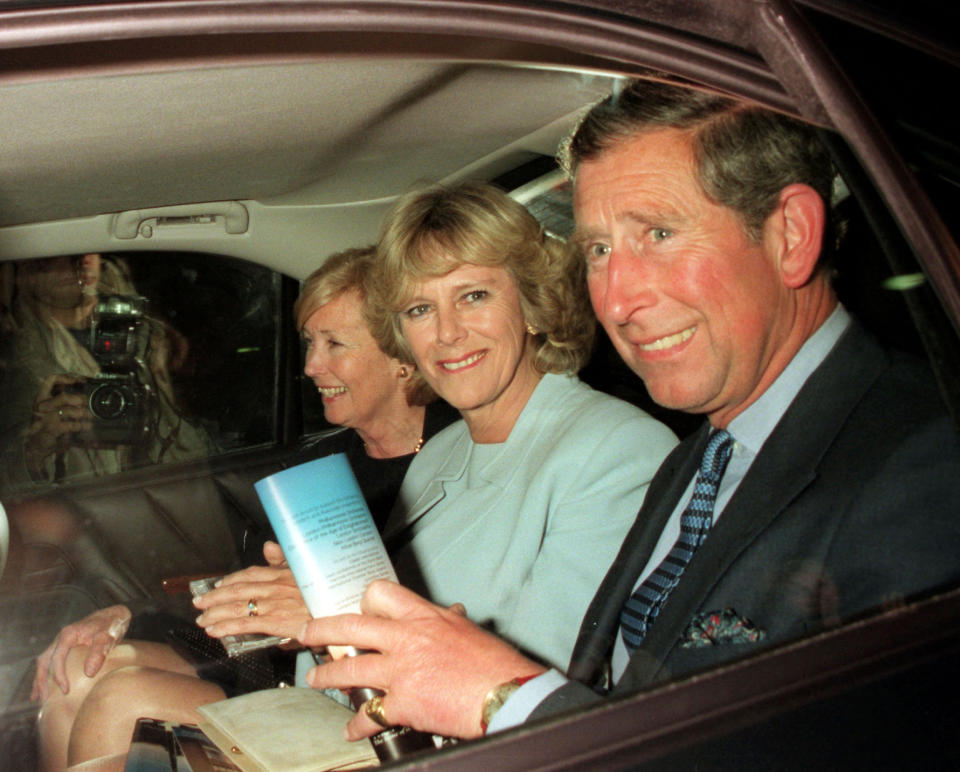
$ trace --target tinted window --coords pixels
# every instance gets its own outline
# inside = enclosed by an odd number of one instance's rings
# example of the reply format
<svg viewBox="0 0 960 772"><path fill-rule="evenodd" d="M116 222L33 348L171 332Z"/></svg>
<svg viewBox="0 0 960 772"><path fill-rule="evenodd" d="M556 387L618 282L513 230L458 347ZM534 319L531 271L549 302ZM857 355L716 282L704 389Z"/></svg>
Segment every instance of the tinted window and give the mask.
<svg viewBox="0 0 960 772"><path fill-rule="evenodd" d="M277 390L280 277L257 265L211 255L179 254L81 255L26 261L5 266L5 330L2 363L4 401L0 416L0 438L4 460L1 492L6 494L152 465L200 458L266 443L277 439Z"/></svg>
<svg viewBox="0 0 960 772"><path fill-rule="evenodd" d="M956 209L960 186L960 120L954 110L946 109L944 85L957 82L958 72L955 45L942 43L942 38L956 27L955 8L938 4L943 15L954 16L938 29L929 13L910 13L907 19L880 19L878 28L866 29L830 15L809 11L809 17L846 74L865 98L871 110L894 141L904 158L918 176L927 194L933 199L957 239L957 221L948 215ZM925 19L929 26L917 36L911 28ZM878 70L877 62L896 63Z"/></svg>

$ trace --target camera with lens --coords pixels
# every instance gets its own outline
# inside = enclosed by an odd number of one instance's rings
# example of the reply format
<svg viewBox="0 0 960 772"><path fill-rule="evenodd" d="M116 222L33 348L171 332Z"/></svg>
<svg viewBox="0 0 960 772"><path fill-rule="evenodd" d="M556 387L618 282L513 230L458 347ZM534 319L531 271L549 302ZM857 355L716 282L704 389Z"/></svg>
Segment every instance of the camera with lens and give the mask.
<svg viewBox="0 0 960 772"><path fill-rule="evenodd" d="M84 395L93 421L92 429L84 438L102 445L136 444L142 441L147 431L147 411L148 391L133 372L127 373L105 373L89 378L74 388Z"/></svg>
<svg viewBox="0 0 960 772"><path fill-rule="evenodd" d="M92 418L92 429L81 436L82 440L104 445L135 445L141 443L149 431L148 416L148 402L152 395L149 373L145 361L149 332L146 316L146 298L132 295L107 295L100 298L93 312L89 344L89 348L101 369L100 373L72 387L71 391L84 395Z"/></svg>

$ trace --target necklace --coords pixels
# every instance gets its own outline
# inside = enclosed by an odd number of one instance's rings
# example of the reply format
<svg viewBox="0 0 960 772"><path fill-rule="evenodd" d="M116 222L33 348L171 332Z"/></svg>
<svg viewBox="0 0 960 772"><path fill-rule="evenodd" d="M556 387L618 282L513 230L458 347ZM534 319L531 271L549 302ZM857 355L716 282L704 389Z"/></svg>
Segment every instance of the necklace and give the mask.
<svg viewBox="0 0 960 772"><path fill-rule="evenodd" d="M424 443L424 437L421 435L414 447L412 454L414 455L419 453ZM365 452L369 455L369 446L365 441L363 444Z"/></svg>

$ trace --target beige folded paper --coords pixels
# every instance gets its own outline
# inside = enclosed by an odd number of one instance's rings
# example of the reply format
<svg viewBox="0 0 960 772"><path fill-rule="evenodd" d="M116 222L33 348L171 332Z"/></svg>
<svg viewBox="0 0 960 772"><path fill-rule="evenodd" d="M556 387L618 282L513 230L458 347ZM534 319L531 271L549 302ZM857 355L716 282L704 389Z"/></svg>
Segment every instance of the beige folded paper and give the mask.
<svg viewBox="0 0 960 772"><path fill-rule="evenodd" d="M380 765L369 741L349 742L343 738L344 727L353 715L352 711L321 693L307 688L277 688L254 692L197 708L203 717L200 727L244 772L321 772L325 770L351 770Z"/></svg>

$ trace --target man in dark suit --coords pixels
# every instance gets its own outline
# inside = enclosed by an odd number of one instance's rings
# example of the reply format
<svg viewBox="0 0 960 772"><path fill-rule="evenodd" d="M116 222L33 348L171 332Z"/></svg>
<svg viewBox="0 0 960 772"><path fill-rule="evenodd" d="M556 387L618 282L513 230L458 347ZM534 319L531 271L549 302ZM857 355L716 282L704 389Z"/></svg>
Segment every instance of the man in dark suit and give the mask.
<svg viewBox="0 0 960 772"><path fill-rule="evenodd" d="M601 698L605 690L624 691L735 659L960 580L960 522L952 496L960 470L958 442L928 372L916 362L884 350L839 304L829 281L830 202L833 170L814 132L794 120L719 97L655 83L637 82L593 109L574 136L566 152L575 183L576 242L586 259L591 300L616 349L660 405L706 416L709 422L668 457L650 487L644 506L585 617L567 676L547 670L461 618L389 583L373 583L364 598L365 615L314 620L303 632L306 643L350 643L380 652L323 666L313 674L313 686L373 685L388 692L350 723L351 737L371 734L390 722L467 738Z"/></svg>

